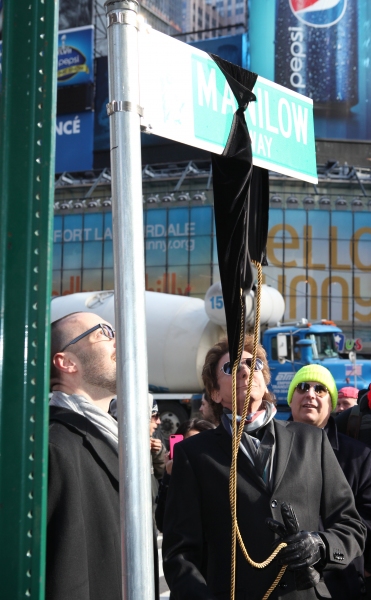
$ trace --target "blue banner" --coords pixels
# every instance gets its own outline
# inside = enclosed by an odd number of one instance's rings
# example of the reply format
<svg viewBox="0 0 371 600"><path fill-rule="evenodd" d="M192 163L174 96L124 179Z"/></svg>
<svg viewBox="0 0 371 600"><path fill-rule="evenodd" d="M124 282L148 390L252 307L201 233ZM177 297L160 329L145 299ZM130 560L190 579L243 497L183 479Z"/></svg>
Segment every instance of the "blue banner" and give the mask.
<svg viewBox="0 0 371 600"><path fill-rule="evenodd" d="M56 123L56 173L60 173L66 171L80 171L91 170L93 167L93 141L94 113L89 112L58 116Z"/></svg>
<svg viewBox="0 0 371 600"><path fill-rule="evenodd" d="M94 81L93 56L94 27L90 24L89 26L63 30L58 33L58 73L57 75L58 87L65 86L85 84Z"/></svg>
<svg viewBox="0 0 371 600"><path fill-rule="evenodd" d="M249 69L249 59L248 36L247 32L242 34L238 34L219 37L213 37L209 39L202 40L188 43L190 45L196 47L205 52L214 54L230 62L246 69ZM210 35L215 35L215 32L211 32Z"/></svg>

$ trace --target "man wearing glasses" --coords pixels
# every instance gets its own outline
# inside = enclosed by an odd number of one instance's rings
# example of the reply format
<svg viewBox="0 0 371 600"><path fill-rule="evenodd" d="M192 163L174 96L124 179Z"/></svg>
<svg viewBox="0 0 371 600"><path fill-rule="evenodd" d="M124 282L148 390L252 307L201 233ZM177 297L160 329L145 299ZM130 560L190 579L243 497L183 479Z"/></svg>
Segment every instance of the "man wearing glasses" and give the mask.
<svg viewBox="0 0 371 600"><path fill-rule="evenodd" d="M325 431L335 454L353 493L357 510L367 528L367 539L364 555L356 558L343 571L324 571L324 579L332 597L338 600L356 600L360 598L371 598L371 451L366 445L343 434L338 432L335 420L331 414L336 410L338 394L335 382L329 370L320 365L312 364L304 367L296 373L289 387L288 400L294 421L315 426Z"/></svg>
<svg viewBox="0 0 371 600"><path fill-rule="evenodd" d="M116 352L115 335L111 325L94 314L81 312L68 315L51 324L51 380L48 501L46 589L46 599L51 600L116 600L121 599L121 563L118 455L118 423L108 412L110 403L116 392Z"/></svg>

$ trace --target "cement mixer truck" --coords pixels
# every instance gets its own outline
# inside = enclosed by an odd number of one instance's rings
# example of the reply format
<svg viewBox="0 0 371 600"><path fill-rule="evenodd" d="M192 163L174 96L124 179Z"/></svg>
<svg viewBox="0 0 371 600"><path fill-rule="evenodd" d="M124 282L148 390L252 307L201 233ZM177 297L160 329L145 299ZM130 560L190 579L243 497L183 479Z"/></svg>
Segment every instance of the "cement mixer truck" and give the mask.
<svg viewBox="0 0 371 600"><path fill-rule="evenodd" d="M210 347L226 335L224 307L219 283L209 289L205 300L179 295L174 295L145 291L146 310L149 389L158 402L163 432L166 437L175 432L180 423L187 419L195 408L199 406L203 386L201 374L205 356ZM80 311L94 312L115 326L114 291L77 293L53 298L51 305L51 318L53 322L71 312ZM284 313L284 302L281 294L268 286L262 285L262 305L261 324L265 326L275 325ZM246 299L247 321L252 326L254 321L254 293L252 292ZM210 308L205 312L205 306Z"/></svg>
<svg viewBox="0 0 371 600"><path fill-rule="evenodd" d="M209 288L204 300L185 296L145 291L149 388L158 402L164 436L166 437L175 432L180 423L187 419L195 408L199 406L203 387L201 373L206 353L211 346L226 335L224 304L219 281ZM285 308L283 296L271 286L262 285L260 313L261 341L266 350L272 376L270 388L277 398L279 418L288 418L288 409L286 401L288 387L295 372L305 364L318 361L332 372L338 387L353 385L361 389L367 386L371 379L371 361L345 360L339 356L337 340L345 337L334 323L326 321L313 325L304 320L290 324L280 324ZM53 298L51 306L52 322L72 312L81 311L94 312L115 326L114 303L114 291L101 291L79 293ZM246 327L252 331L254 323L255 295L252 290L246 298Z"/></svg>

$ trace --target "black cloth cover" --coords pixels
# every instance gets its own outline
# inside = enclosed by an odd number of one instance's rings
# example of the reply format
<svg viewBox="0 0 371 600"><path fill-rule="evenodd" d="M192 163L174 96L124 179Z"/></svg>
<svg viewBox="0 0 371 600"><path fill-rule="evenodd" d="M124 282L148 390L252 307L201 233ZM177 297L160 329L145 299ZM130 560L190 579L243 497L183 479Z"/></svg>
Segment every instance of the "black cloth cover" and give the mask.
<svg viewBox="0 0 371 600"><path fill-rule="evenodd" d="M249 102L256 99L252 91L258 75L250 72L211 54L212 58L223 72L237 100L238 108L234 116L228 140L222 155L212 154L215 221L219 266L226 316L230 355L233 364L237 357L242 322L245 327L243 306L245 295L252 288L253 278L251 259L266 265L265 254L268 226L269 185L268 171L252 166L252 151L250 137L244 115ZM241 289L243 302L241 303Z"/></svg>

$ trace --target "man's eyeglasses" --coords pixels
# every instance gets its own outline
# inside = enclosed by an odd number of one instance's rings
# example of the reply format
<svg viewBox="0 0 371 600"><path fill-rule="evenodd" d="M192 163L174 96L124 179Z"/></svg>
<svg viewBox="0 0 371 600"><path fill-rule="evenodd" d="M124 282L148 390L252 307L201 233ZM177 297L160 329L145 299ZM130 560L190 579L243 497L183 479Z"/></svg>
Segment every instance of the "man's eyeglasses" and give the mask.
<svg viewBox="0 0 371 600"><path fill-rule="evenodd" d="M302 382L297 385L295 389L297 390L299 394L303 394L307 393L310 389L311 388L313 388L316 395L320 397L324 397L328 392L327 388L323 385L321 384L317 384L311 385L310 383L306 382Z"/></svg>
<svg viewBox="0 0 371 600"><path fill-rule="evenodd" d="M61 352L65 351L67 347L76 343L83 338L96 330L100 328L104 336L110 339L114 339L115 335L115 330L110 326L104 323L100 323L85 332L75 338L71 341L66 344L60 351Z"/></svg>
<svg viewBox="0 0 371 600"><path fill-rule="evenodd" d="M228 375L232 375L232 371L233 365L232 366L229 360L228 362L224 363L220 370L224 372L224 374ZM259 371L263 369L264 365L262 360L258 358L256 358L255 367L254 371ZM251 370L252 358L250 357L247 358L243 358L240 363L240 366L244 364Z"/></svg>

